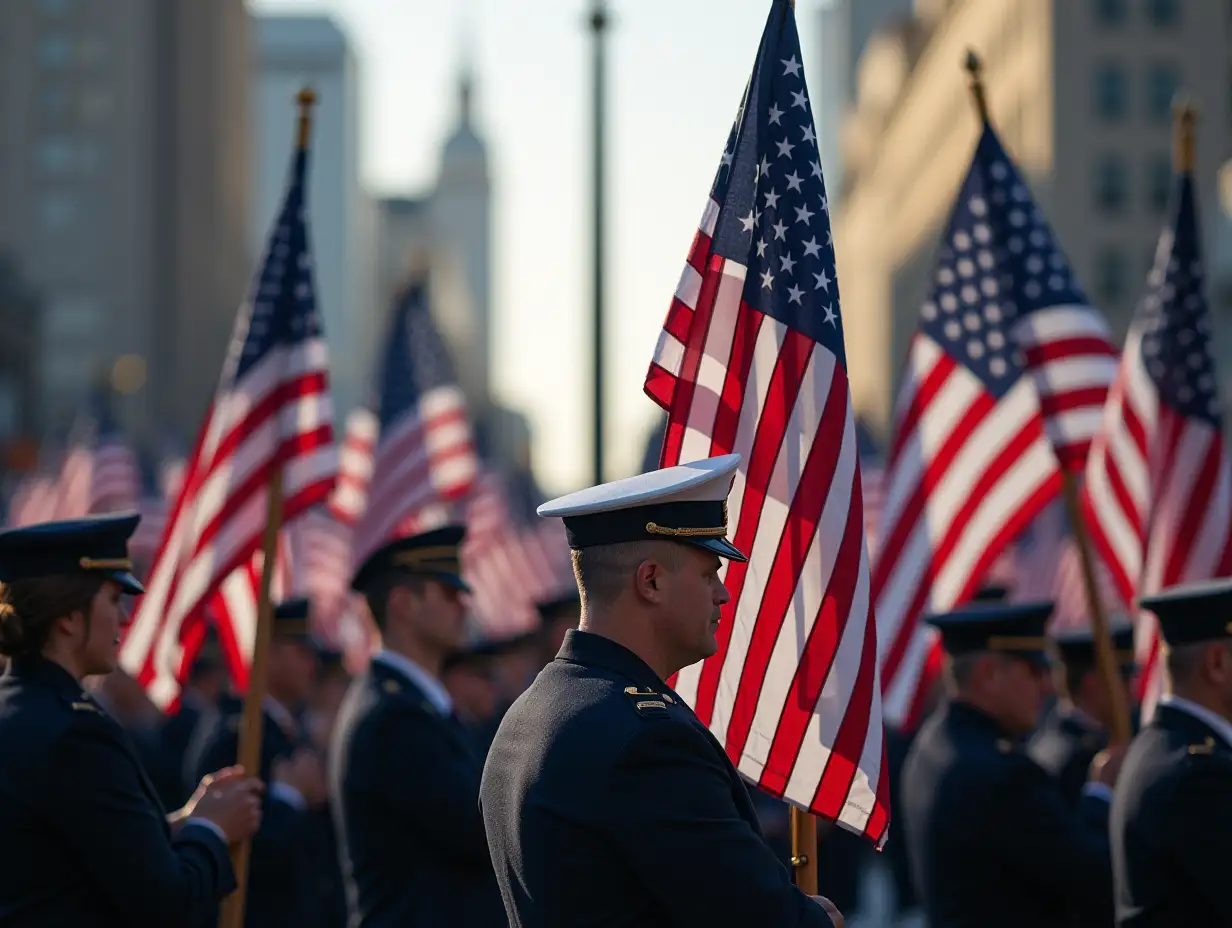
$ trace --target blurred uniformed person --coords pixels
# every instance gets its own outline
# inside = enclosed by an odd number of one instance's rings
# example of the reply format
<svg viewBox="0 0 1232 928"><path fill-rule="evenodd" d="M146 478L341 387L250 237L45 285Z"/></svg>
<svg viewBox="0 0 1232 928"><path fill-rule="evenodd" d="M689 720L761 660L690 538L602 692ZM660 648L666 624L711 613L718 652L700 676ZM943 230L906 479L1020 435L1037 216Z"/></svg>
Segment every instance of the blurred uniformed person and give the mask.
<svg viewBox="0 0 1232 928"><path fill-rule="evenodd" d="M574 585L570 590L540 602L536 605L540 620L540 660L542 665L549 663L554 659L563 643L565 633L571 628L576 628L580 620L581 600Z"/></svg>
<svg viewBox="0 0 1232 928"><path fill-rule="evenodd" d="M1062 925L1103 926L1111 921L1111 873L1107 836L1107 794L1092 789L1086 821L1069 808L1055 783L1026 753L1019 740L1034 728L1049 666L1044 628L1053 604L984 604L927 619L939 632L948 660L946 672L950 698L920 729L904 765L899 823L907 841L910 859L931 928L957 928ZM1099 767L1100 783L1113 784L1117 766L1114 760Z"/></svg>
<svg viewBox="0 0 1232 928"><path fill-rule="evenodd" d="M1117 924L1123 928L1175 928L1192 925L1213 928L1232 926L1232 895L1228 887L1232 847L1232 578L1168 589L1139 600L1140 606L1156 614L1165 648L1165 692L1152 719L1131 742L1110 814Z"/></svg>
<svg viewBox="0 0 1232 928"><path fill-rule="evenodd" d="M0 533L0 653L11 661L0 681L0 922L7 927L64 925L168 928L199 924L236 885L226 845L252 835L260 819L259 782L226 769L201 786L183 809L168 817L122 726L81 688L82 678L114 671L126 614L122 596L144 592L132 573L127 544L139 518L135 514L46 523Z"/></svg>
<svg viewBox="0 0 1232 928"><path fill-rule="evenodd" d="M275 604L267 662L267 688L264 701L260 756L262 779L269 784L261 827L252 840L244 924L250 928L266 928L301 923L307 918L308 898L301 890L309 867L305 838L309 810L326 805L327 797L323 761L295 716L312 694L318 663L317 653L309 631L310 604L307 599L298 598ZM236 762L243 706L220 717L198 760L197 773Z"/></svg>
<svg viewBox="0 0 1232 928"><path fill-rule="evenodd" d="M1107 747L1113 723L1112 710L1104 681L1098 665L1094 638L1091 629L1080 629L1055 636L1054 641L1060 661L1054 669L1054 684L1061 698L1029 741L1028 754L1055 779L1067 801L1074 808L1079 807L1091 764L1100 751ZM1115 626L1111 631L1112 645L1119 672L1118 680L1126 707L1133 705L1132 683L1136 669L1134 657L1132 626L1126 623Z"/></svg>
<svg viewBox="0 0 1232 928"><path fill-rule="evenodd" d="M460 574L459 550L465 530L451 526L386 544L364 560L353 580L353 587L364 594L385 648L373 657L366 672L354 679L340 710L330 750L329 788L339 839L352 926L415 928L483 928L505 924L477 805L482 761L441 680L444 661L462 643L465 627L464 593L468 590Z"/></svg>
<svg viewBox="0 0 1232 928"><path fill-rule="evenodd" d="M721 558L746 559L726 538L726 499L740 455L729 455L661 470L585 490L540 506L540 515L564 517L583 606L579 629L567 631L560 652L504 717L485 764L481 801L489 846L510 924L518 928L555 928L559 926L829 926L842 921L829 902L804 895L764 841L746 787L721 746L664 681L675 672L714 653L721 606L730 598L719 577Z"/></svg>

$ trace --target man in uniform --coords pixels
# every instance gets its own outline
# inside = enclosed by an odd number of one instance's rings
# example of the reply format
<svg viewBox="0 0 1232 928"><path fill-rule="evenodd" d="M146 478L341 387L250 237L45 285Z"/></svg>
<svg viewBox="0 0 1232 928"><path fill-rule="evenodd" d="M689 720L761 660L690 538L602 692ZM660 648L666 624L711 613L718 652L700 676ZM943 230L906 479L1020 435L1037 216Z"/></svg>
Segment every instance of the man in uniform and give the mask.
<svg viewBox="0 0 1232 928"><path fill-rule="evenodd" d="M1152 719L1132 741L1110 812L1117 924L1123 928L1172 928L1176 926L1232 926L1232 894L1228 890L1228 867L1232 857L1232 579L1225 579L1170 588L1139 600L1139 605L1155 613L1165 647L1165 693Z"/></svg>
<svg viewBox="0 0 1232 928"><path fill-rule="evenodd" d="M950 698L923 724L905 761L898 821L907 843L917 887L931 928L967 928L971 926L1107 925L1111 918L1111 873L1106 829L1108 800L1092 790L1086 821L1068 807L1055 783L1024 751L1019 740L1035 727L1048 666L1044 628L1053 604L980 604L927 619L939 632L947 656L946 683ZM1117 767L1112 761L1099 767L1100 783L1113 784Z"/></svg>
<svg viewBox="0 0 1232 928"><path fill-rule="evenodd" d="M559 653L505 715L485 763L481 800L484 822L509 924L517 928L555 928L559 926L829 926L843 923L828 901L801 893L763 839L747 789L719 743L664 681L677 671L714 653L721 607L730 598L719 577L721 558L745 559L726 538L726 499L740 455L726 455L590 488L540 506L540 515L564 517L583 609L579 628L567 632Z"/></svg>
<svg viewBox="0 0 1232 928"><path fill-rule="evenodd" d="M301 598L278 603L274 609L267 669L267 692L264 700L260 757L262 778L269 783L262 824L252 843L246 904L245 925L249 928L264 928L302 922L308 915L301 887L309 868L304 839L309 809L322 806L327 800L323 765L295 716L312 693L317 667L317 653L309 632L309 601ZM236 762L243 708L220 717L197 762L197 774Z"/></svg>
<svg viewBox="0 0 1232 928"><path fill-rule="evenodd" d="M459 551L465 530L452 526L391 542L370 555L359 568L351 585L365 596L385 648L353 682L339 712L330 753L329 791L340 843L352 927L493 928L504 924L478 807L481 760L441 681L444 662L461 645L465 630L464 583L460 574Z"/></svg>
<svg viewBox="0 0 1232 928"><path fill-rule="evenodd" d="M1067 801L1074 809L1079 807L1092 760L1108 745L1109 733L1113 725L1112 708L1097 660L1094 638L1091 629L1079 629L1054 637L1060 661L1054 674L1054 684L1061 698L1029 741L1028 754L1055 779ZM1127 623L1115 626L1111 632L1112 644L1119 671L1118 682L1122 689L1125 707L1133 706L1132 683L1136 667L1134 659L1132 626Z"/></svg>

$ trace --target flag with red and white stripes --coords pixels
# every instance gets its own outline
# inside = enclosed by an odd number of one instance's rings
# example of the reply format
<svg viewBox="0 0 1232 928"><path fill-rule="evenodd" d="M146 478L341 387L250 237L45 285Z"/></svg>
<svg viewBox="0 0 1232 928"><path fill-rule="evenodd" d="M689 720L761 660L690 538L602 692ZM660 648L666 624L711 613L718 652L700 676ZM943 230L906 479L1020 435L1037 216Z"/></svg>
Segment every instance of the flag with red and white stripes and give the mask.
<svg viewBox="0 0 1232 928"><path fill-rule="evenodd" d="M672 683L724 747L743 776L768 792L881 844L889 831L888 787L859 468L828 209L792 3L775 0L749 83L646 380L645 391L669 413L660 465L665 466L732 452L743 455L728 501L734 544L749 555L749 563L725 562L723 578L732 598L723 610L716 655L681 671Z"/></svg>
<svg viewBox="0 0 1232 928"><path fill-rule="evenodd" d="M1146 293L1130 326L1122 361L1107 402L1103 424L1088 462L1083 504L1093 542L1126 603L1174 584L1232 575L1232 476L1224 443L1223 415L1211 345L1211 317L1206 298L1193 179L1187 171L1178 177L1172 203L1172 220L1161 234ZM1148 719L1162 684L1156 619L1145 611L1137 618L1135 635L1144 717Z"/></svg>
<svg viewBox="0 0 1232 928"><path fill-rule="evenodd" d="M373 471L375 449L380 431L379 419L371 410L361 407L353 410L347 416L340 453L337 485L330 499L329 508L339 522L351 526L356 525L365 512Z"/></svg>
<svg viewBox="0 0 1232 928"><path fill-rule="evenodd" d="M382 368L375 445L363 514L356 523L353 556L357 564L391 538L423 532L455 519L477 476L478 466L464 395L458 385L449 351L432 318L426 281L417 281L406 290L395 312Z"/></svg>
<svg viewBox="0 0 1232 928"><path fill-rule="evenodd" d="M203 617L212 597L225 594L234 573L260 571L259 554L267 513L267 494L271 473L283 472L284 520L289 523L311 506L324 501L334 486L337 462L332 433L326 346L316 305L305 206L307 151L300 149L293 158L287 192L251 295L238 312L232 343L215 396L193 450L152 569L121 649L121 665L141 683L155 704L164 709L178 697L180 679L203 632ZM236 625L218 632L233 639L231 672L242 679L247 667L235 664L251 647L251 627Z"/></svg>
<svg viewBox="0 0 1232 928"><path fill-rule="evenodd" d="M919 620L926 613L948 611L968 600L1010 543L1060 491L1062 468L1079 468L1096 427L1116 360L1107 325L1082 292L1031 194L992 128L986 123L942 241L931 293L923 305L894 414L893 437L886 471L878 553L872 569L872 594L876 609L887 722L909 727L915 723L942 662L936 633Z"/></svg>

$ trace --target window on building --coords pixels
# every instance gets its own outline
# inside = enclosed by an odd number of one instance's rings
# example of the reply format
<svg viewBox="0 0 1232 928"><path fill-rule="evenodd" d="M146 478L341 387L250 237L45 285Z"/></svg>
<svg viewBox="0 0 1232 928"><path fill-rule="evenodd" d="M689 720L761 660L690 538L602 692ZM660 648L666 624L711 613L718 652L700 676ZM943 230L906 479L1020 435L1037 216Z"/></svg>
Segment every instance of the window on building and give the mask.
<svg viewBox="0 0 1232 928"><path fill-rule="evenodd" d="M1117 153L1106 153L1095 164L1093 183L1095 205L1100 211L1110 214L1121 214L1125 209L1128 198L1128 171L1124 157Z"/></svg>
<svg viewBox="0 0 1232 928"><path fill-rule="evenodd" d="M1123 251L1119 247L1111 246L1104 248L1097 253L1095 272L1096 291L1102 307L1114 307L1120 305L1127 293L1127 269Z"/></svg>
<svg viewBox="0 0 1232 928"><path fill-rule="evenodd" d="M1098 23L1105 26L1119 26L1125 21L1127 12L1127 0L1093 0L1094 16Z"/></svg>
<svg viewBox="0 0 1232 928"><path fill-rule="evenodd" d="M1172 116L1172 108L1180 88L1180 78L1177 68L1169 63L1158 62L1151 65L1146 74L1146 102L1148 118L1158 124L1170 123Z"/></svg>
<svg viewBox="0 0 1232 928"><path fill-rule="evenodd" d="M1150 209L1161 214L1168 207L1172 184L1172 165L1170 156L1166 154L1156 154L1150 158L1147 164L1146 187L1146 199Z"/></svg>
<svg viewBox="0 0 1232 928"><path fill-rule="evenodd" d="M1094 74L1094 109L1099 118L1107 122L1114 122L1122 120L1128 112L1128 79L1124 66L1116 62L1102 62L1097 65Z"/></svg>
<svg viewBox="0 0 1232 928"><path fill-rule="evenodd" d="M1153 24L1158 27L1173 27L1179 22L1181 4L1176 0L1147 0L1146 9L1148 17Z"/></svg>
<svg viewBox="0 0 1232 928"><path fill-rule="evenodd" d="M41 66L48 69L58 69L66 67L69 63L72 51L71 43L64 35L57 33L52 33L45 36L39 43L38 56Z"/></svg>
<svg viewBox="0 0 1232 928"><path fill-rule="evenodd" d="M74 223L80 218L81 211L79 199L69 191L58 190L45 193L38 203L38 214L40 223L45 230L58 231Z"/></svg>
<svg viewBox="0 0 1232 928"><path fill-rule="evenodd" d="M47 175L64 175L69 174L73 171L76 153L75 147L70 139L61 136L44 138L38 145L36 155L40 170Z"/></svg>

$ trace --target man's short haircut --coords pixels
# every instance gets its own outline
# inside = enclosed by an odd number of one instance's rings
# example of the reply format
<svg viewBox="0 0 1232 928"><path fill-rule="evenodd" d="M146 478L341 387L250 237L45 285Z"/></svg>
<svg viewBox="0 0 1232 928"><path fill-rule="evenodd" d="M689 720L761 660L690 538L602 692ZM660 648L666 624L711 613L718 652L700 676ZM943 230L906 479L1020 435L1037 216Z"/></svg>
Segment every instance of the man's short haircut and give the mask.
<svg viewBox="0 0 1232 928"><path fill-rule="evenodd" d="M399 587L407 587L417 594L421 594L429 578L391 569L376 576L366 584L363 593L368 605L369 610L378 629L383 631L386 627L388 599L392 591Z"/></svg>
<svg viewBox="0 0 1232 928"><path fill-rule="evenodd" d="M648 559L655 559L670 571L678 570L683 562L683 553L676 543L664 541L635 541L587 548L572 551L572 564L583 607L608 605L616 600L639 564Z"/></svg>

